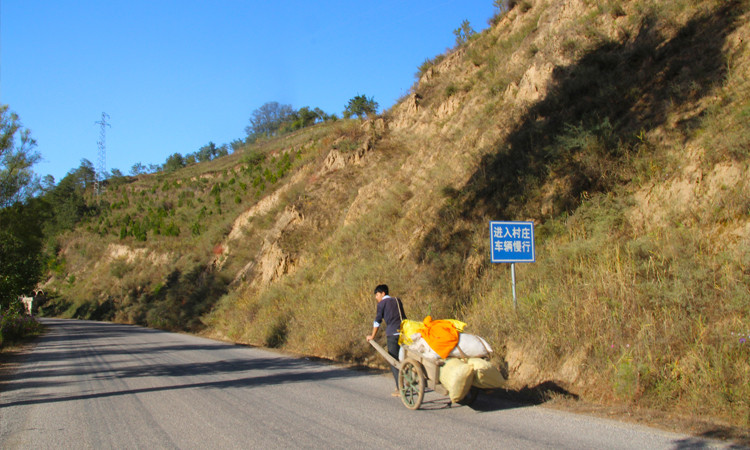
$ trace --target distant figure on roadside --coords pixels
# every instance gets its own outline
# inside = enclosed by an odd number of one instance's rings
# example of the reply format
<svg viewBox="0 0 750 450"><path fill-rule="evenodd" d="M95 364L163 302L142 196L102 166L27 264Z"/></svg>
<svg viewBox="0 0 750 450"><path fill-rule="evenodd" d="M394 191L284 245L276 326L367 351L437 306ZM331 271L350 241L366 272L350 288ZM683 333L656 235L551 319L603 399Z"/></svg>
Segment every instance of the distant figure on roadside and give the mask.
<svg viewBox="0 0 750 450"><path fill-rule="evenodd" d="M34 291L32 296L20 296L18 297L22 304L27 315L31 316L35 315L33 313L34 309L39 307L39 305L44 303L45 297L45 293L41 290L37 290L39 291Z"/></svg>
<svg viewBox="0 0 750 450"><path fill-rule="evenodd" d="M375 298L378 303L372 333L366 337L367 341L374 340L381 324L385 319L386 325L386 336L388 353L398 361L399 355L399 330L401 322L407 318L402 303L398 298L390 296L388 286L384 284L376 286L374 292ZM398 369L392 366L391 370L398 387ZM393 396L400 395L397 389Z"/></svg>
<svg viewBox="0 0 750 450"><path fill-rule="evenodd" d="M21 301L24 306L24 309L27 315L32 316L33 314L33 309L34 297L20 296L22 297L19 297Z"/></svg>

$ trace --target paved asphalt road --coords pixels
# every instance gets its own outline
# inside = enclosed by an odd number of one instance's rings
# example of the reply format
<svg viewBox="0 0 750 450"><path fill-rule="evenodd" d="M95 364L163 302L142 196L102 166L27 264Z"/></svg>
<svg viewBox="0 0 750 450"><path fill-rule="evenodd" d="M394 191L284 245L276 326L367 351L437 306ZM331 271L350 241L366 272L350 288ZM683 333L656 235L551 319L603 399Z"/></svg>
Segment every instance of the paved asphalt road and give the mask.
<svg viewBox="0 0 750 450"><path fill-rule="evenodd" d="M610 421L513 403L480 395L473 407L450 405L447 399L428 392L421 410L408 411L398 399L390 396L394 384L389 375L356 371L257 349L132 326L82 321L43 319L50 330L24 358L18 370L0 381L0 449L116 448L448 448L701 448L718 445L701 439Z"/></svg>

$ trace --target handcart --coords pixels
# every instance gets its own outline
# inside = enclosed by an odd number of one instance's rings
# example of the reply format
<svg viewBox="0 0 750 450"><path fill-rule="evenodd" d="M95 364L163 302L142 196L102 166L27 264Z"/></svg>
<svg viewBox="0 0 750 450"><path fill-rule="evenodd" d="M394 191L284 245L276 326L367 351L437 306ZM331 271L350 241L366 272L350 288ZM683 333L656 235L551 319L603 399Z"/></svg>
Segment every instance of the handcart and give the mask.
<svg viewBox="0 0 750 450"><path fill-rule="evenodd" d="M402 402L408 409L415 410L421 406L426 388L429 388L441 395L448 396L448 391L440 382L440 370L445 361L441 359L433 359L403 347L404 359L400 361L391 356L385 349L374 340L369 340L370 344L384 357L389 364L399 370L398 379L398 387ZM477 397L477 390L473 386L463 403L470 404Z"/></svg>

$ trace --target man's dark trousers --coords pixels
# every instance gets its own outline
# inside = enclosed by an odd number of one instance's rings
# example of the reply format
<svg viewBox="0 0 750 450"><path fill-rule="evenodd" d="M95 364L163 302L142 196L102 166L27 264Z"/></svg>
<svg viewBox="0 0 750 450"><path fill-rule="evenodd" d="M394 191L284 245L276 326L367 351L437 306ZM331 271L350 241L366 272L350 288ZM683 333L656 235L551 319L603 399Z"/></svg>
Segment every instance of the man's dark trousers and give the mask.
<svg viewBox="0 0 750 450"><path fill-rule="evenodd" d="M387 336L387 343L388 353L398 361L399 359L399 353L400 347L398 343L399 337L397 334L392 336ZM398 376L399 370L395 367L391 366L391 370L398 388Z"/></svg>

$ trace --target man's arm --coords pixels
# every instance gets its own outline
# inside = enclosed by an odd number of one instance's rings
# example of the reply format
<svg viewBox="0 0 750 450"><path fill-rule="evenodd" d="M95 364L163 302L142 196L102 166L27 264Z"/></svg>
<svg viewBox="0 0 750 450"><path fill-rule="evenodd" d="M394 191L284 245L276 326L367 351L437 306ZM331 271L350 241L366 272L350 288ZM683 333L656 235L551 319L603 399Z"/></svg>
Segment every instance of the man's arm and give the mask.
<svg viewBox="0 0 750 450"><path fill-rule="evenodd" d="M372 334L366 337L367 341L369 341L375 339L375 337L379 329L379 327L373 327Z"/></svg>
<svg viewBox="0 0 750 450"><path fill-rule="evenodd" d="M373 324L373 329L371 335L367 336L367 341L374 339L377 333L384 316L384 304L382 301L378 303L376 311L376 317Z"/></svg>

